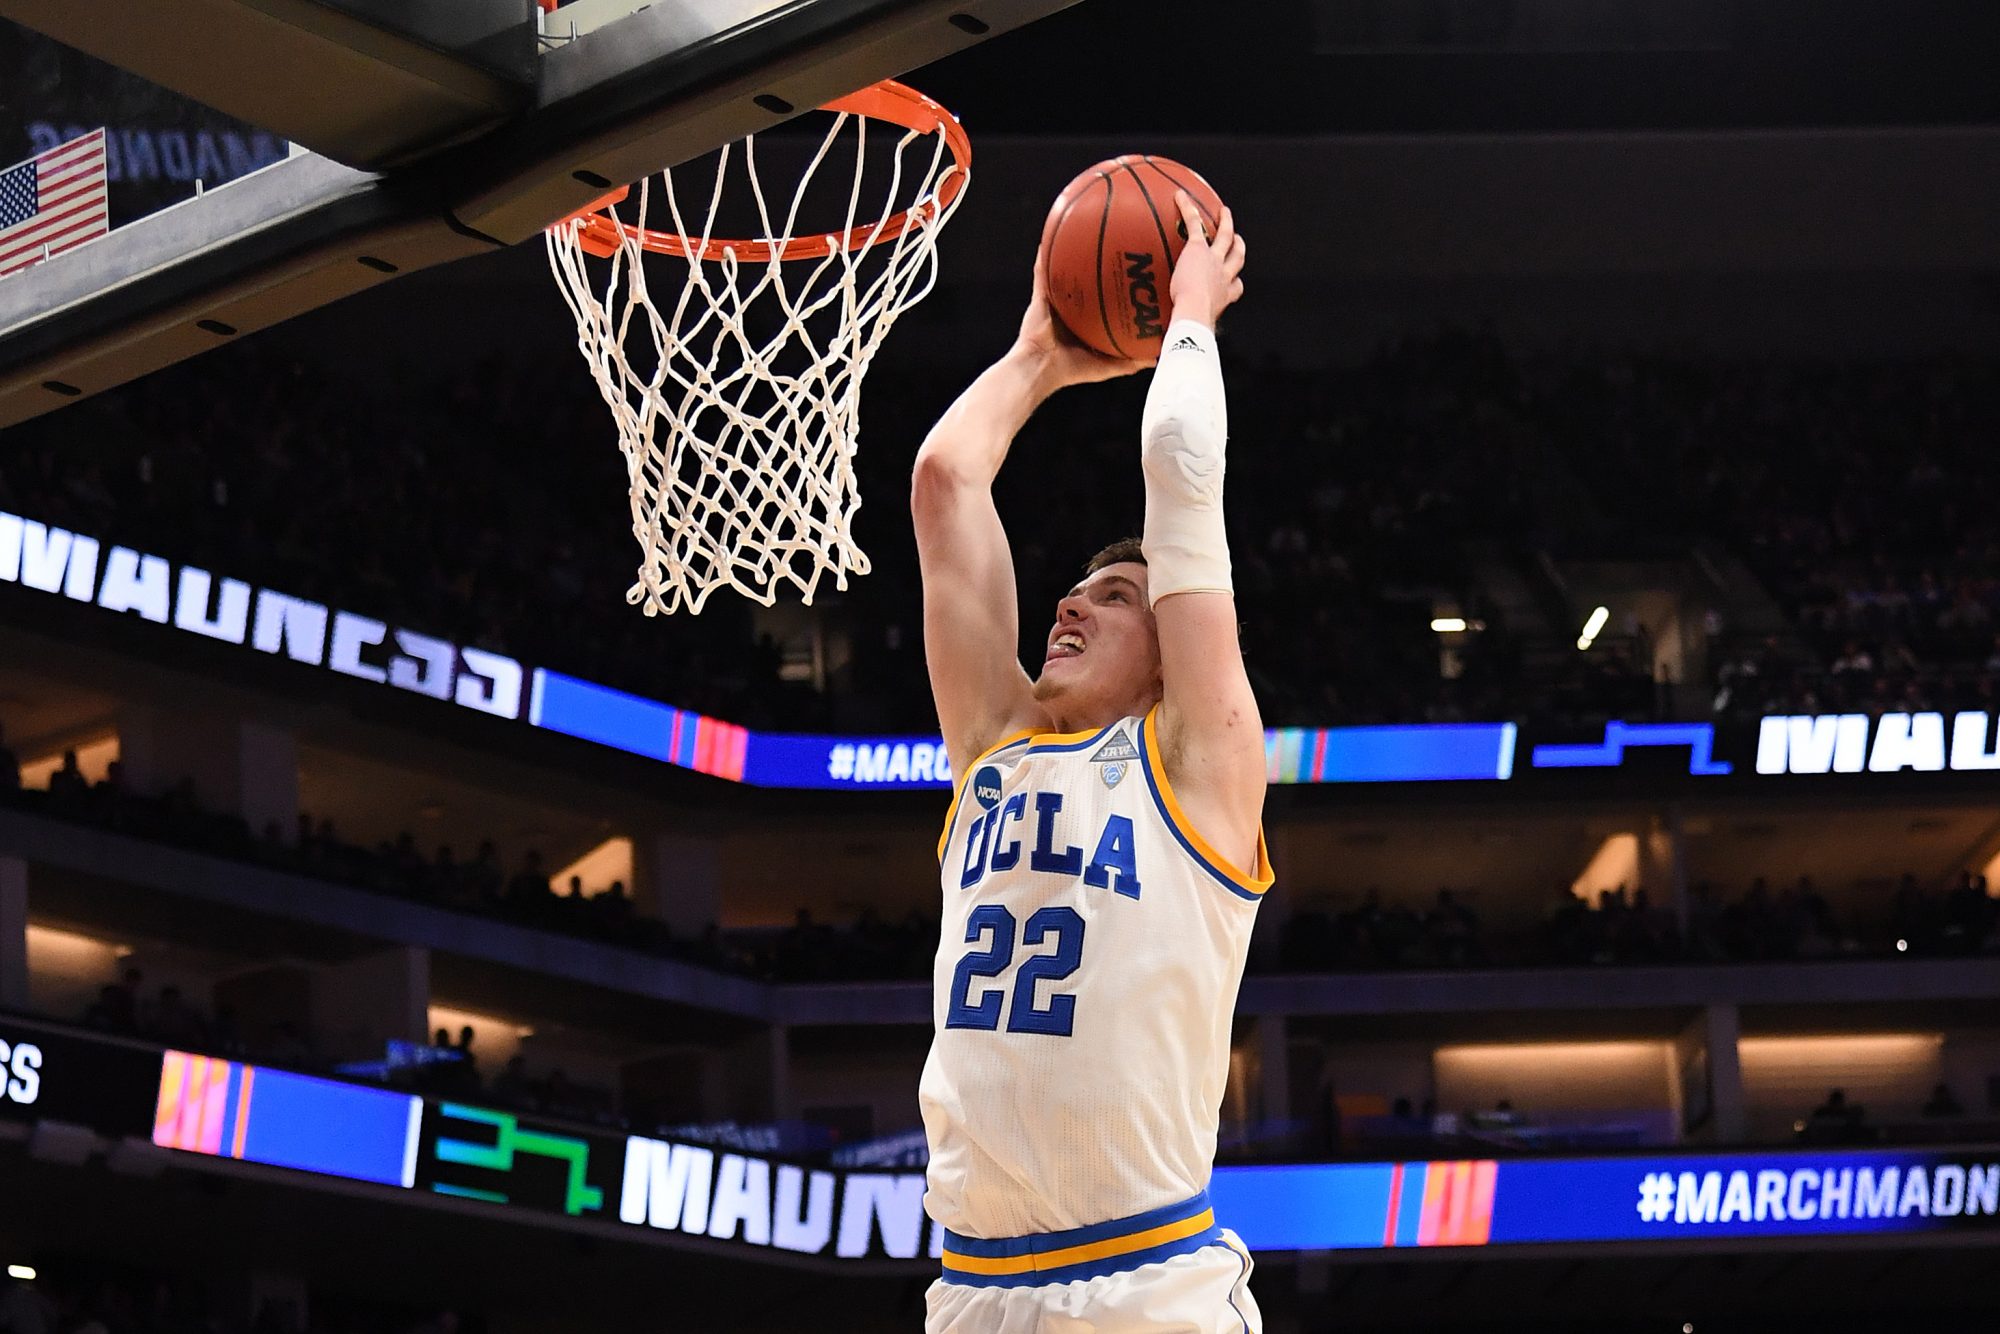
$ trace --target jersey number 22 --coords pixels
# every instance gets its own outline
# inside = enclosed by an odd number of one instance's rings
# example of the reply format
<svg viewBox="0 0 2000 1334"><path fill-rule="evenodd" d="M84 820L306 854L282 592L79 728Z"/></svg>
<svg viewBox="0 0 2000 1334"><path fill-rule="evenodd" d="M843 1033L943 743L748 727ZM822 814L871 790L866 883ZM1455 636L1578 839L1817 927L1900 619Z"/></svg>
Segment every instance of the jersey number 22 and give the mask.
<svg viewBox="0 0 2000 1334"><path fill-rule="evenodd" d="M1034 954L1022 961L1015 979L1005 1025L1007 1032L1070 1036L1073 1027L1075 996L1062 992L1051 992L1046 1008L1036 1007L1037 983L1067 979L1079 968L1085 932L1085 920L1071 907L1049 905L1032 914L1019 934L1019 944L1033 948L1054 937L1054 952ZM1004 906L989 904L976 907L968 917L965 942L983 946L966 952L955 969L946 1027L993 1031L1000 1028L1005 991L997 988L983 990L976 1002L970 996L975 979L999 977L1012 964L1016 948L1016 920Z"/></svg>

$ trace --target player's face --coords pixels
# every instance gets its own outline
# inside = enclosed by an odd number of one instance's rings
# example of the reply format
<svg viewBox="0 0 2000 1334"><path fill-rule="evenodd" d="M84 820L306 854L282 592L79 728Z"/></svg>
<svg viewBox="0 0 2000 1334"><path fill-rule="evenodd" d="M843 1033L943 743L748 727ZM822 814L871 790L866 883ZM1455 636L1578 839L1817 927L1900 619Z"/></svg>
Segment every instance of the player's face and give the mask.
<svg viewBox="0 0 2000 1334"><path fill-rule="evenodd" d="M1052 706L1058 724L1076 728L1107 723L1119 717L1142 713L1160 696L1161 666L1156 624L1147 595L1147 568L1138 562L1122 562L1101 568L1076 586L1058 605L1056 620L1047 637L1045 660L1034 690L1037 700Z"/></svg>

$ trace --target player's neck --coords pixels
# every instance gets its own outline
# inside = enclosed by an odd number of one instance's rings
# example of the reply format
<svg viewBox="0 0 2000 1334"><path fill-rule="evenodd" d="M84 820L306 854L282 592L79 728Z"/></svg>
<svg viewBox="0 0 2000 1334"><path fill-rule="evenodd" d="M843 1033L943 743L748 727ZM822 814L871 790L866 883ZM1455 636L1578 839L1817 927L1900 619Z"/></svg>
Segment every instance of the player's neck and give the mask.
<svg viewBox="0 0 2000 1334"><path fill-rule="evenodd" d="M1127 717L1144 717L1158 701L1157 693L1112 704L1091 704L1058 700L1046 702L1051 730L1064 735L1099 731Z"/></svg>

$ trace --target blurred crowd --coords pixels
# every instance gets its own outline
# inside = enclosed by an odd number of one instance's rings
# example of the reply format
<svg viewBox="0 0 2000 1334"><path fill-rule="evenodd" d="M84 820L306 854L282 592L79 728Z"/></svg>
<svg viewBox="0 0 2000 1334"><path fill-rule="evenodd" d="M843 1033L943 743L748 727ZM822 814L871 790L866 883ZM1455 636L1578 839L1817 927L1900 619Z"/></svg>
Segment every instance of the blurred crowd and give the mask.
<svg viewBox="0 0 2000 1334"><path fill-rule="evenodd" d="M1627 358L1544 367L1550 434L1616 522L1639 531L1675 531L1715 538L1745 558L1781 603L1797 635L1732 644L1714 656L1719 710L1821 712L1992 706L2000 656L2000 516L2000 473L1989 447L2000 421L2000 365L1939 359L1894 363L1796 365L1664 358Z"/></svg>
<svg viewBox="0 0 2000 1334"><path fill-rule="evenodd" d="M426 852L409 830L370 845L343 838L333 821L302 813L291 832L272 825L255 834L239 816L206 810L191 782L183 782L158 798L131 792L117 760L94 785L83 774L71 750L43 789L22 789L18 763L0 733L0 802L119 833L180 846L457 911L606 943L716 970L772 980L813 981L927 977L936 939L936 918L916 913L892 922L865 906L844 927L822 922L803 908L784 930L724 931L712 923L698 935L678 935L658 918L636 910L630 890L621 879L589 887L575 874L556 883L538 851L528 849L511 869L503 864L493 840L484 840L466 857L444 843Z"/></svg>
<svg viewBox="0 0 2000 1334"><path fill-rule="evenodd" d="M1871 1120L1864 1106L1850 1099L1845 1089L1837 1087L1794 1126L1794 1134L1802 1144L1849 1145L1950 1138L1963 1134L1971 1114L1948 1082L1938 1082L1918 1111L1921 1121L1884 1125ZM1979 1122L1979 1129L1990 1132L1991 1118Z"/></svg>
<svg viewBox="0 0 2000 1334"><path fill-rule="evenodd" d="M85 1026L118 1036L142 1038L176 1049L301 1070L323 1070L329 1068L320 1054L320 1040L310 1025L295 1018L255 1015L246 1022L233 1004L188 996L174 983L149 987L142 969L129 965L122 968L117 980L104 984L79 1018Z"/></svg>
<svg viewBox="0 0 2000 1334"><path fill-rule="evenodd" d="M1478 1157L1500 1154L1667 1146L1684 1143L1684 1130L1673 1110L1660 1106L1590 1111L1520 1105L1505 1097L1483 1108L1442 1109L1434 1097L1362 1095L1352 1102L1368 1109L1358 1114L1348 1113L1330 1081L1323 1081L1310 1118L1268 1123L1262 1136L1249 1136L1228 1146L1232 1156L1254 1158L1284 1151L1364 1158ZM1920 1105L1905 1103L1887 1118L1873 1117L1842 1088L1834 1087L1818 1105L1799 1114L1789 1133L1797 1142L1812 1145L1914 1144L1946 1142L1993 1133L2000 1126L1990 1102L1983 1112L1968 1109L1949 1082L1937 1082Z"/></svg>
<svg viewBox="0 0 2000 1334"><path fill-rule="evenodd" d="M1926 889L1911 875L1903 876L1885 911L1863 920L1844 918L1806 876L1776 891L1760 876L1738 894L1726 895L1705 881L1690 886L1685 925L1673 908L1626 886L1586 896L1562 886L1540 917L1490 926L1450 888L1440 889L1429 908L1384 900L1379 891L1368 891L1350 908L1311 904L1293 913L1282 929L1278 963L1284 971L1305 972L1541 965L1553 966L1782 961L1864 957L1941 957L2000 953L2000 900L1989 895L1985 876L1967 871L1945 889Z"/></svg>
<svg viewBox="0 0 2000 1334"><path fill-rule="evenodd" d="M927 979L936 947L936 918L915 912L894 920L867 906L841 925L802 908L784 929L722 931L713 925L697 936L681 936L636 906L623 882L589 888L576 876L557 886L538 853L528 850L510 871L488 840L463 859L445 844L426 854L408 831L371 846L344 841L331 822L302 815L291 839L274 827L255 837L239 818L204 811L187 784L158 799L126 792L114 762L105 780L90 785L70 762L54 773L46 790L23 790L0 745L0 801L63 818L430 904L589 939L734 974L787 983ZM1691 885L1684 916L1642 890L1623 887L1584 897L1562 886L1545 912L1528 921L1513 913L1499 926L1486 922L1463 895L1446 886L1424 907L1371 889L1346 908L1309 900L1286 919L1274 967L1298 972L1510 966L1802 960L1845 957L1929 957L2000 952L2000 900L1990 896L1984 876L1967 871L1948 889L1929 889L1905 874L1886 910L1863 921L1844 921L1807 876L1776 890L1761 877L1731 897L1705 881ZM298 1034L273 1035L290 1047Z"/></svg>
<svg viewBox="0 0 2000 1334"><path fill-rule="evenodd" d="M447 844L426 853L408 830L372 846L343 840L332 822L302 814L291 836L273 826L255 836L239 817L205 811L189 783L155 799L126 790L116 761L100 783L88 783L69 754L44 790L20 788L19 772L0 735L0 803L457 911L598 941L737 975L784 982L919 980L929 977L936 946L937 919L916 911L894 920L865 905L845 925L826 921L804 907L784 929L723 931L713 924L696 936L678 935L656 917L637 910L623 881L588 887L575 875L556 885L538 852L527 850L511 871L488 839L463 859ZM2000 906L1982 875L1966 871L1947 889L1929 889L1905 874L1883 911L1863 921L1842 920L1808 876L1775 890L1760 876L1734 897L1703 881L1691 885L1684 915L1640 889L1621 887L1586 897L1561 886L1542 915L1489 925L1460 892L1442 887L1425 907L1370 889L1345 908L1309 900L1285 921L1274 966L1302 972L1507 966L1799 960L1846 957L1932 956L2000 953Z"/></svg>
<svg viewBox="0 0 2000 1334"><path fill-rule="evenodd" d="M1305 368L1237 360L1231 364L1233 550L1247 656L1269 723L1307 725L1545 714L1650 716L1659 706L1647 626L1624 627L1592 655L1524 655L1520 629L1482 599L1476 565L1529 568L1542 553L1612 559L1686 555L1690 541L1712 538L1745 558L1791 616L1792 633L1743 637L1711 625L1708 671L1718 711L1936 706L1990 702L2000 664L2000 474L1982 448L2000 424L2000 370L1981 364L1796 365L1577 355L1517 357L1486 333L1452 332L1391 344L1362 366ZM585 378L519 359L377 376L250 346L214 354L10 431L0 506L752 725L836 729L928 727L914 550L901 510L909 460L934 417L976 367L880 365L871 376L859 535L876 568L844 593L828 592L810 613L817 639L737 598L716 599L702 617L644 618L624 601L637 555L622 515L626 482L603 409ZM1136 379L1073 395L1032 420L997 488L1022 580L1024 642L1040 642L1041 618L1097 546L1138 530L1142 497L1130 439L1145 385ZM1443 608L1482 626L1445 647L1428 625ZM1051 486L1046 459L1062 459L1063 484Z"/></svg>
<svg viewBox="0 0 2000 1334"><path fill-rule="evenodd" d="M392 1041L378 1058L340 1061L329 1054L325 1036L301 1016L260 1012L240 1013L237 1005L213 995L188 995L176 984L149 985L141 968L127 965L116 981L103 985L80 1019L85 1026L110 1034L156 1042L172 1048L290 1070L380 1083L434 1097L475 1100L485 1105L625 1130L655 1133L664 1127L642 1107L628 1106L610 1089L572 1078L558 1065L532 1069L526 1056L516 1052L496 1069L483 1068L470 1025L456 1035L439 1028L428 1045Z"/></svg>
<svg viewBox="0 0 2000 1334"><path fill-rule="evenodd" d="M213 996L187 995L177 983L149 985L142 968L126 965L115 982L104 984L80 1018L84 1026L115 1035L151 1041L171 1048L291 1070L383 1082L431 1095L478 1099L512 1109L610 1125L623 1123L611 1092L571 1080L560 1067L531 1073L524 1057L516 1054L490 1076L480 1068L470 1026L455 1037L439 1028L429 1047L394 1043L383 1059L342 1062L329 1055L324 1035L299 1014L240 1013L237 1004Z"/></svg>
<svg viewBox="0 0 2000 1334"><path fill-rule="evenodd" d="M646 618L624 601L638 553L628 532L626 482L605 411L585 377L498 359L459 371L405 372L397 382L244 346L211 355L9 431L1 508L752 725L804 728L924 728L931 724L921 653L915 555L903 506L910 457L971 366L872 374L859 532L874 572L816 603L824 678L798 680L791 632L737 597L715 599L701 617ZM1293 448L1244 446L1232 459L1233 504L1244 516L1234 551L1248 654L1273 723L1320 723L1490 713L1508 698L1505 628L1466 591L1467 542L1520 536L1535 433L1510 402L1505 365L1477 340L1445 340L1390 352L1370 366L1309 374L1274 366L1236 366L1232 429L1245 441L1296 442ZM1130 444L1145 385L1135 380L1073 395L1032 422L1000 490L1028 608L1052 607L1094 549L1139 529L1142 494ZM1446 681L1429 621L1443 601L1486 624ZM1051 488L1045 460L1059 458L1070 484ZM1031 609L1023 637L1038 642L1044 627Z"/></svg>

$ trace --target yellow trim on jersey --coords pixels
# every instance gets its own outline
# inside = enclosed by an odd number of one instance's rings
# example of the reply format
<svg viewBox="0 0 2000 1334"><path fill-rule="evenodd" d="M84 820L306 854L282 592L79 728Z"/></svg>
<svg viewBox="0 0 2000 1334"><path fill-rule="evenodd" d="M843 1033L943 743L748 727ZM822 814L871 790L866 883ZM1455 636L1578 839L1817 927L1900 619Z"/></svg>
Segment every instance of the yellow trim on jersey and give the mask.
<svg viewBox="0 0 2000 1334"><path fill-rule="evenodd" d="M1198 858L1205 861L1210 869L1248 894L1263 895L1274 883L1274 873L1270 865L1263 827L1260 819L1257 831L1255 874L1247 875L1221 854L1195 828L1182 809L1167 776L1157 728L1159 705L1154 705L1143 721L1145 755L1151 777L1168 819Z"/></svg>
<svg viewBox="0 0 2000 1334"><path fill-rule="evenodd" d="M937 859L942 863L954 820L966 786L983 762L999 752L1025 740L1052 743L1064 743L1084 740L1110 729L1106 727L1067 733L1059 733L1049 730L1024 729L1007 736L987 749L959 772L951 801L948 806L937 846Z"/></svg>
<svg viewBox="0 0 2000 1334"><path fill-rule="evenodd" d="M984 761L1000 751L1027 739L1040 735L1032 729L1024 729L1005 737L983 752L959 772L951 800L946 811L937 849L937 857L941 865L954 819L966 786L977 769Z"/></svg>
<svg viewBox="0 0 2000 1334"><path fill-rule="evenodd" d="M982 1257L965 1255L946 1248L942 1257L945 1267L959 1272L982 1275L1008 1275L1051 1270L1149 1249L1188 1237L1212 1228L1216 1224L1213 1208L1192 1217L1139 1232L1046 1252L1012 1256Z"/></svg>

